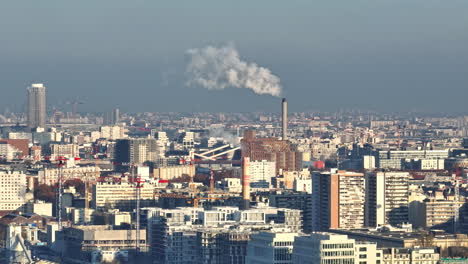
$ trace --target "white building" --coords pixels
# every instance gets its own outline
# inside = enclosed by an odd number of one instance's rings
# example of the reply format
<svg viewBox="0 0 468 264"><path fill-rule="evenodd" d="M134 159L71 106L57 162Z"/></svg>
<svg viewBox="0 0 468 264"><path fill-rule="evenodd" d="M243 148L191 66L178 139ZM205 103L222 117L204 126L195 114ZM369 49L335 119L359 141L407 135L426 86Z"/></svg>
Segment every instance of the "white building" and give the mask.
<svg viewBox="0 0 468 264"><path fill-rule="evenodd" d="M247 248L247 254L245 260L245 264L273 264L277 263L286 264L292 263L293 244L295 238L299 234L283 230L272 230L268 231L262 232L258 234L252 235L251 239L248 243Z"/></svg>
<svg viewBox="0 0 468 264"><path fill-rule="evenodd" d="M261 161L251 161L249 166L251 181L250 183L253 188L269 188L271 185L271 178L276 176L276 166L274 161L269 161L263 160Z"/></svg>
<svg viewBox="0 0 468 264"><path fill-rule="evenodd" d="M103 138L113 140L125 138L127 137L125 127L119 126L103 126L101 127L100 128L100 137Z"/></svg>
<svg viewBox="0 0 468 264"><path fill-rule="evenodd" d="M26 174L18 172L10 171L0 171L0 211L8 211L19 210L24 211L24 207L26 202Z"/></svg>
<svg viewBox="0 0 468 264"><path fill-rule="evenodd" d="M353 239L349 239L347 235L342 235L327 233L314 233L308 236L297 236L294 242L293 259L293 264L310 264L323 263L346 264L352 264L356 263L363 264L371 264L380 263L382 253L379 249L378 251L375 243L361 243L357 242Z"/></svg>

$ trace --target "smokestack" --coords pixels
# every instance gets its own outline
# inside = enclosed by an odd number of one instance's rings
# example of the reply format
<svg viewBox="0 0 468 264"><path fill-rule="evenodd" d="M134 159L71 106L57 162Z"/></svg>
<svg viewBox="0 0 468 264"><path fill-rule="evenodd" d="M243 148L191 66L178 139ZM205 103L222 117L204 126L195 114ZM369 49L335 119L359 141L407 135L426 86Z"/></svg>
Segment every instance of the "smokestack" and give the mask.
<svg viewBox="0 0 468 264"><path fill-rule="evenodd" d="M242 197L243 195L242 209L249 209L250 205L250 171L249 167L250 159L249 157L245 157L243 158L242 171L243 175L242 176Z"/></svg>
<svg viewBox="0 0 468 264"><path fill-rule="evenodd" d="M287 140L287 122L288 124L287 115L287 103L286 98L283 98L282 101L282 140Z"/></svg>

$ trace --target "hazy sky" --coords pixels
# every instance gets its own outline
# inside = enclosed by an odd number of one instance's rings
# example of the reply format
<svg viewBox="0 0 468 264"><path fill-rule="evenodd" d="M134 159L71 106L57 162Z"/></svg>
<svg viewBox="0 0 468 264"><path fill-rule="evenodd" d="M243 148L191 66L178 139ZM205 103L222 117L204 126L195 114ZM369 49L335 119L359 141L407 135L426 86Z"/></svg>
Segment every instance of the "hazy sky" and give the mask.
<svg viewBox="0 0 468 264"><path fill-rule="evenodd" d="M43 82L48 88L48 105L61 106L61 101L77 97L86 102L82 107L94 111L106 111L117 106L126 111L277 111L280 99L269 96L259 96L246 89L229 88L223 91L211 91L198 87L185 86L186 49L234 43L242 59L268 68L279 77L292 111L319 110L332 110L340 108L357 108L387 111L467 111L468 83L468 0L324 0L284 1L278 0L212 1L198 0L176 1L147 0L40 1L3 1L0 5L0 112L7 106L20 111L24 103L26 88L31 82Z"/></svg>

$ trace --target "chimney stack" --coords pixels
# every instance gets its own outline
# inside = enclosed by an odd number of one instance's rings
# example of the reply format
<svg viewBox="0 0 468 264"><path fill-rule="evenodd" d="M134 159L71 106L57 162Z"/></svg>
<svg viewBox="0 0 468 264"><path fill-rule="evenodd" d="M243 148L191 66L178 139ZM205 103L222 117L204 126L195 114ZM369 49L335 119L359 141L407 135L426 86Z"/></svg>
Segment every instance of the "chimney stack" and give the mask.
<svg viewBox="0 0 468 264"><path fill-rule="evenodd" d="M287 115L287 103L286 98L283 98L282 101L282 140L287 140L287 122L288 124Z"/></svg>
<svg viewBox="0 0 468 264"><path fill-rule="evenodd" d="M249 157L245 157L243 158L242 169L242 198L243 196L242 209L245 209L243 210L249 209L250 205L250 171L249 167L250 159Z"/></svg>

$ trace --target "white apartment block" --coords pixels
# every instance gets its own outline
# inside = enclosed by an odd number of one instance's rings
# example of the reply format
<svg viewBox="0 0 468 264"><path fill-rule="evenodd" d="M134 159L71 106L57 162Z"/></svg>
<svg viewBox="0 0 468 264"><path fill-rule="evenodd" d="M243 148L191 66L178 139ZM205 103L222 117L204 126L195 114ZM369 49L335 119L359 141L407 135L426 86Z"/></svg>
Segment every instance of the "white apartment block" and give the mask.
<svg viewBox="0 0 468 264"><path fill-rule="evenodd" d="M250 164L249 168L250 174L251 179L250 177L251 182L250 183L252 187L265 188L269 188L271 185L271 178L276 176L276 163L273 161L269 161L263 160L261 161L251 161Z"/></svg>
<svg viewBox="0 0 468 264"><path fill-rule="evenodd" d="M338 235L326 233L314 233L308 236L303 236L295 237L293 255L292 259L294 264L316 264L320 263L351 264L355 263L355 239L350 239L345 235Z"/></svg>
<svg viewBox="0 0 468 264"><path fill-rule="evenodd" d="M26 175L23 173L11 171L0 171L0 211L8 211L19 210L23 211L26 209L24 207L26 202L25 198L26 192Z"/></svg>
<svg viewBox="0 0 468 264"><path fill-rule="evenodd" d="M411 248L389 248L387 249L383 249L382 261L380 262L383 264L436 264L440 261L440 256L434 249L418 248L409 249Z"/></svg>

